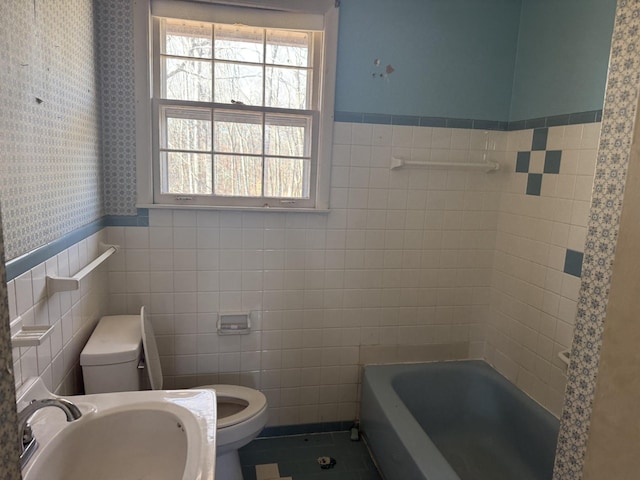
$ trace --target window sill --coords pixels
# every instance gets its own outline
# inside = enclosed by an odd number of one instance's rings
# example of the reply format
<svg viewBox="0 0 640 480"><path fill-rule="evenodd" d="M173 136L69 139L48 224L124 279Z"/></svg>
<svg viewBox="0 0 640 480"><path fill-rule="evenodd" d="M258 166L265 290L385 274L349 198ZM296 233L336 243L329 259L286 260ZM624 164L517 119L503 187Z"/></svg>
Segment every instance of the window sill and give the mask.
<svg viewBox="0 0 640 480"><path fill-rule="evenodd" d="M308 208L282 207L262 207L228 206L191 205L156 204L137 204L135 208L152 209L179 210L200 210L223 211L233 211L242 212L246 211L257 212L273 212L310 213L326 214L331 211L330 209Z"/></svg>

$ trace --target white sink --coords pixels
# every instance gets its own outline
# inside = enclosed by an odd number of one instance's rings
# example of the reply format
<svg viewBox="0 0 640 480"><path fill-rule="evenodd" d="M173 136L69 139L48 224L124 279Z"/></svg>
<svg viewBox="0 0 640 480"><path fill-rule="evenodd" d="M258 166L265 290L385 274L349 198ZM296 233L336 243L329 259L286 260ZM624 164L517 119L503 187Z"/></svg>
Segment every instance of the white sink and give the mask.
<svg viewBox="0 0 640 480"><path fill-rule="evenodd" d="M213 480L215 468L216 401L214 392L210 390L161 391L127 392L68 397L82 412L82 418L68 423L64 414L59 408L46 407L37 411L29 422L40 446L23 470L23 480ZM22 410L31 400L56 397L47 391L40 379L35 379L18 392L18 410Z"/></svg>

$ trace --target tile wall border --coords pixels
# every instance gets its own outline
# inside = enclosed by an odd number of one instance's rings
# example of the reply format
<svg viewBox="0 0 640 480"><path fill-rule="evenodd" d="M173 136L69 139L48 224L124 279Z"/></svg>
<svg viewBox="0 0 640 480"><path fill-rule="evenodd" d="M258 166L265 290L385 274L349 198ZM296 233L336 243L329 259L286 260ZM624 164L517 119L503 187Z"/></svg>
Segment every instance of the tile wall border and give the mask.
<svg viewBox="0 0 640 480"><path fill-rule="evenodd" d="M149 216L148 209L138 209L138 214L133 216L108 215L72 231L62 236L51 242L17 258L13 259L6 263L7 281L11 281L20 275L28 271L52 257L108 226L149 226Z"/></svg>
<svg viewBox="0 0 640 480"><path fill-rule="evenodd" d="M428 127L453 128L482 130L511 131L558 126L600 122L602 118L602 110L588 111L515 121L511 122L500 121L440 117L380 114L361 112L350 112L336 111L334 115L334 121L341 122L387 125L417 126Z"/></svg>

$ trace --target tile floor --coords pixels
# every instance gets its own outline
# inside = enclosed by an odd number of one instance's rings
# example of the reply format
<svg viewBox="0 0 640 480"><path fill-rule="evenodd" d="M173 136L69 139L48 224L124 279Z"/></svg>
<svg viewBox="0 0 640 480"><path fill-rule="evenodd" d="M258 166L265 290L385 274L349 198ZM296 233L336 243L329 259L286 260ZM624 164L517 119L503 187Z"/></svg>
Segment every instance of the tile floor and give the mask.
<svg viewBox="0 0 640 480"><path fill-rule="evenodd" d="M244 480L256 480L255 465L277 463L281 477L291 476L294 480L381 480L363 440L355 442L350 440L349 432L335 432L281 437L260 438L255 440L248 445L240 449L239 453L243 471ZM334 458L337 463L332 469L322 470L317 462L317 457L328 456Z"/></svg>

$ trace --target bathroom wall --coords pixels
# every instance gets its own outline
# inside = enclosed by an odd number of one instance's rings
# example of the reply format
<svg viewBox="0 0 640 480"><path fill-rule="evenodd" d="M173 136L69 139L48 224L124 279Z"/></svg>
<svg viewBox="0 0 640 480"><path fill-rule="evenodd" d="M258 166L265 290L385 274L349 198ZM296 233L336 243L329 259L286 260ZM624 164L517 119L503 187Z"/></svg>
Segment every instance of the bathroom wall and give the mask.
<svg viewBox="0 0 640 480"><path fill-rule="evenodd" d="M100 125L93 25L93 2L86 0L70 0L65 2L8 0L1 3L0 13L4 23L0 37L0 103L0 132L0 203L2 207L6 259L11 260L96 220L102 217L102 168L100 160Z"/></svg>
<svg viewBox="0 0 640 480"><path fill-rule="evenodd" d="M72 275L90 262L102 252L100 244L106 241L105 229L73 245L8 282L8 303L12 335L24 325L49 325L53 327L52 332L39 347L13 348L13 367L16 386L20 386L29 377L40 376L49 390L62 394L76 394L82 392L83 388L79 358L82 349L99 318L106 313L108 294L106 269L103 265L82 281L80 290L47 294L45 275L66 277Z"/></svg>
<svg viewBox="0 0 640 480"><path fill-rule="evenodd" d="M482 357L499 199L500 175L453 170L389 169L392 154L418 158L441 155L446 160L482 159L483 154L502 162L506 145L506 132L336 122L330 212L325 214L150 210L149 227L109 227L109 240L125 247L109 265L110 308L112 313L132 313L147 304L157 333L167 386L184 387L217 382L239 383L262 389L269 398L271 425L351 420L356 417L360 367L364 363ZM216 327L217 312L258 311L251 334L243 336L217 336Z"/></svg>
<svg viewBox="0 0 640 480"><path fill-rule="evenodd" d="M616 0L523 0L518 38L518 50L513 81L509 120L514 121L601 109L607 76L606 66L608 62Z"/></svg>
<svg viewBox="0 0 640 480"><path fill-rule="evenodd" d="M80 291L46 295L45 275L72 275L95 257L105 236L102 230L102 165L100 155L100 114L94 38L94 13L92 0L74 0L55 2L37 0L33 2L9 1L0 3L0 16L6 22L0 33L0 97L3 107L0 111L0 201L3 217L2 227L7 256L8 294L3 300L8 303L11 332L15 334L22 325L53 325L53 332L40 347L12 349L15 386L19 387L29 376L41 376L49 388L60 393L77 393L81 391L78 360L80 350L96 320L104 313L107 299L106 271L98 272L83 281Z"/></svg>
<svg viewBox="0 0 640 480"><path fill-rule="evenodd" d="M633 144L640 86L640 65L636 43L640 24L637 4L621 0L617 7L602 125L585 247L582 277L569 372L554 472L554 480L577 480L593 476L604 469L608 472L621 472L622 478L634 478L636 470L619 471L622 462L629 468L628 458L635 455L635 443L627 443L612 457L605 458L587 450L591 429L592 414L597 437L589 448L597 447L604 439L603 432L611 419L619 420L623 414L627 424L633 417L634 407L621 408L623 404L638 404L637 391L630 388L616 392L623 395L618 406L603 402L609 388L618 389L621 377L627 374L622 364L633 364L635 358L623 342L618 342L619 334L630 338L633 327L626 323L629 307L633 311L633 299L624 294L625 290L633 285L620 286L619 282L638 282L628 277L626 269L615 264L626 261L629 254L629 239L636 233L628 226L629 215L635 219L637 215L633 208L637 192L637 151ZM619 408L618 412L603 414L602 407ZM605 329L620 329L620 333L604 334ZM617 258L619 235L623 257ZM617 360L622 368L611 369ZM612 285L612 271L615 278L616 286ZM616 443L611 442L606 448L614 447ZM610 313L613 324L608 327ZM620 440L628 431L621 432ZM623 461L617 466L619 457Z"/></svg>
<svg viewBox="0 0 640 480"><path fill-rule="evenodd" d="M340 27L336 105L338 111L463 118L504 121L508 120L516 52L521 0L491 0L479 2L471 0L440 1L436 0L403 0L391 2L383 0L342 0L340 10ZM384 75L387 64L396 69L391 75ZM379 59L380 67L374 65L374 59Z"/></svg>
<svg viewBox="0 0 640 480"><path fill-rule="evenodd" d="M507 170L500 200L490 308L488 323L486 358L504 375L557 416L561 415L566 381L566 366L558 357L558 352L570 348L573 336L583 255L600 130L600 122L548 127L508 132Z"/></svg>
<svg viewBox="0 0 640 480"><path fill-rule="evenodd" d="M637 344L640 339L637 317L639 306L640 277L637 271L637 262L640 255L640 225L637 221L636 207L640 202L640 150L635 146L631 152L625 188L625 195L613 269L606 321L602 338L602 347L585 463L584 480L607 478L629 479L635 476L640 466L634 442L638 437L638 422L628 420L639 416L638 399L640 395L640 384L636 381L640 355ZM634 138L638 138L640 126L636 119Z"/></svg>

